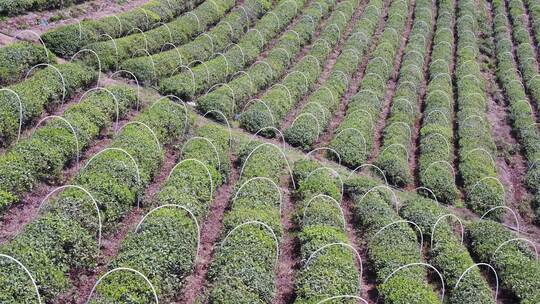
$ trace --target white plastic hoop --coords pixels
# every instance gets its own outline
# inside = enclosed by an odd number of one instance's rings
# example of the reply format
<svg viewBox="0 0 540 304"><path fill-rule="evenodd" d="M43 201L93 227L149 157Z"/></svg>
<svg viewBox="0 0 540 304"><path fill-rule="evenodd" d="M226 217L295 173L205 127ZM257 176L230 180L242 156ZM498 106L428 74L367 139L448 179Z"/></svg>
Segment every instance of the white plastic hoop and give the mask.
<svg viewBox="0 0 540 304"><path fill-rule="evenodd" d="M89 303L93 293L95 292L95 290L99 284L104 278L113 273L119 271L129 271L134 273L142 277L150 287L153 293L156 304L159 304L157 293L154 287L148 278L140 272L134 269L125 267L120 267L109 271L99 278L98 280L94 285L85 303L85 304Z"/></svg>
<svg viewBox="0 0 540 304"><path fill-rule="evenodd" d="M433 249L433 245L434 237L433 238L435 231L436 227L442 219L446 218L447 217L452 217L456 219L459 222L461 230L461 245L463 245L464 239L464 226L460 218L455 215L455 214L450 213L442 215L438 218L432 227L431 231L430 240L430 248Z"/></svg>
<svg viewBox="0 0 540 304"><path fill-rule="evenodd" d="M13 257L10 256L5 254L0 253L0 257L3 257L8 259L14 262L24 270L30 279L35 290L37 298L39 304L43 303L42 302L38 287L35 280L26 266L25 266L19 261Z"/></svg>
<svg viewBox="0 0 540 304"><path fill-rule="evenodd" d="M423 266L428 267L434 270L438 275L441 281L441 303L445 302L444 301L445 289L445 284L444 279L441 273L435 267L431 265L426 263L419 262L417 263L412 263L405 265L399 267L386 277L383 283L384 284L396 273L401 270L405 268L407 268L411 266Z"/></svg>

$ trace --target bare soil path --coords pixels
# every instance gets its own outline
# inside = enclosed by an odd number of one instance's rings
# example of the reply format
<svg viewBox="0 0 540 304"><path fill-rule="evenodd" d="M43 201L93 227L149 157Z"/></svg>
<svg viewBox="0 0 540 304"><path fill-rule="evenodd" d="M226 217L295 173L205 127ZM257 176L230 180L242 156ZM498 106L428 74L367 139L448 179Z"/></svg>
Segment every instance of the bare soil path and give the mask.
<svg viewBox="0 0 540 304"><path fill-rule="evenodd" d="M292 303L295 297L294 290L295 274L299 266L299 241L295 235L298 230L293 218L295 213L295 207L292 201L291 192L288 186L291 182L290 178L287 175L282 181L283 200L282 209L281 221L284 231L280 246L280 253L277 270L275 289L276 293L272 303L275 304L283 304Z"/></svg>

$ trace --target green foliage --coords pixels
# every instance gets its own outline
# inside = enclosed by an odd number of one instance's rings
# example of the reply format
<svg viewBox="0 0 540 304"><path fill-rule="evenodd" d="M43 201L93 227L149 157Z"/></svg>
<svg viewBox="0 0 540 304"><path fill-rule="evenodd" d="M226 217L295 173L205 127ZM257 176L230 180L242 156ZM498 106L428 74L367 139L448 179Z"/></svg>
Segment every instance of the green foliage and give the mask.
<svg viewBox="0 0 540 304"><path fill-rule="evenodd" d="M141 33L137 31L133 31L127 36L115 39L92 43L83 48L95 51L99 56L102 69L105 71L116 69L118 63L135 56L143 56L147 62L151 63L151 59L147 55L160 52L167 42L176 45L181 45L189 41L202 32L209 26L220 20L225 14L234 4L234 0L220 0L218 1L206 1L190 12L198 16L198 20L191 14L185 14L165 25L158 26L154 29ZM83 60L97 68L98 62L94 54L88 52L84 54ZM185 64L192 61L185 61L184 57L179 63L178 54L176 54L176 63L177 67L182 61ZM154 66L150 66L150 72L154 71ZM166 73L171 73L171 69L167 69ZM175 65L172 69L176 69Z"/></svg>
<svg viewBox="0 0 540 304"><path fill-rule="evenodd" d="M25 77L26 73L35 65L49 62L47 55L49 55L50 61L54 63L54 56L50 52L46 52L42 46L23 41L19 41L1 48L0 49L0 84L4 85L13 83Z"/></svg>
<svg viewBox="0 0 540 304"><path fill-rule="evenodd" d="M428 43L432 33L432 2L428 0L416 1L415 8L415 16L411 32L405 50L399 73L399 80L393 96L389 116L386 121L386 125L383 131L383 145L375 163L384 171L389 182L398 186L404 186L412 183L412 173L409 169L409 156L413 142L413 131L420 111L419 107L420 87L425 79L423 71L424 59L428 52Z"/></svg>
<svg viewBox="0 0 540 304"><path fill-rule="evenodd" d="M260 0L251 0L245 2L243 6L246 10L240 9L236 9L223 18L219 23L204 34L199 36L187 43L172 49L158 53L149 57L142 54L137 54L141 57L126 60L121 63L120 68L134 73L138 80L145 83L150 83L156 80L171 76L176 72L181 72L179 66L180 62L187 63L198 60L203 61L209 60L217 52L221 52L227 48L231 43L236 43L246 32L271 6L271 2ZM157 47L161 50L167 46L162 44ZM246 12L249 18L246 20Z"/></svg>
<svg viewBox="0 0 540 304"><path fill-rule="evenodd" d="M42 39L52 51L64 57L71 56L88 44L99 41L104 41L109 39L104 33L114 38L118 38L128 35L133 29L138 28L143 31L147 31L155 27L161 22L166 22L170 21L184 12L191 10L203 0L151 0L138 7L128 11L112 16L108 16L95 20L86 20L81 22L55 28L43 34Z"/></svg>
<svg viewBox="0 0 540 304"><path fill-rule="evenodd" d="M177 75L160 80L159 91L163 94L171 94L179 97L185 100L190 100L196 95L204 93L214 85L225 82L232 76L242 70L247 66L254 62L259 55L264 50L265 46L285 28L300 11L305 2L302 0L296 0L292 1L284 1L279 3L276 8L259 20L253 28L254 30L248 32L237 42L238 46L230 47L222 56L220 55L194 67L190 71L186 70ZM205 109L205 112L211 110L216 108Z"/></svg>
<svg viewBox="0 0 540 304"><path fill-rule="evenodd" d="M275 234L279 243L283 233L283 229L280 222L280 194L272 183L265 179L257 179L246 182L253 178L260 177L265 177L273 181L279 186L285 163L280 153L276 153L275 148L269 145L259 146L261 142L252 142L252 144L243 146L239 153L239 165L245 168L238 182L233 200L230 209L223 218L224 226L221 243L216 250L215 257L209 271L209 289L207 296L210 303L270 303L274 294L275 270L277 255L276 241L272 233L262 225L257 223L246 224L231 232L236 226L251 221L259 221L269 226ZM230 233L226 241L224 237Z"/></svg>
<svg viewBox="0 0 540 304"><path fill-rule="evenodd" d="M316 169L321 168L316 161L303 160L295 163L294 176L298 187L296 194L299 198L298 216L302 228L299 235L303 265L298 274L295 287L297 297L294 303L316 303L334 295L359 294L359 273L355 264L356 255L352 249L346 246L334 245L323 248L321 247L336 243L349 244L344 225L344 218L341 210L340 201L341 184L331 171ZM353 303L351 300L344 303Z"/></svg>
<svg viewBox="0 0 540 304"><path fill-rule="evenodd" d="M27 80L6 88L18 93L22 107L22 126L24 127L34 119L38 118L46 108L53 108L61 104L64 91L64 87L59 74L54 68L48 67L37 72ZM18 98L13 93L3 90L0 94L0 146L7 146L17 138L20 118L20 106ZM66 92L66 100L75 94L78 90L86 88L94 82L96 78L96 72L79 64L68 63L56 66L64 78Z"/></svg>
<svg viewBox="0 0 540 304"><path fill-rule="evenodd" d="M41 0L0 0L0 16L12 16L16 15L21 14L27 11L38 11L56 9L65 7L80 3L87 1L88 0L49 0L45 1Z"/></svg>
<svg viewBox="0 0 540 304"><path fill-rule="evenodd" d="M455 286L461 275L471 266L475 263L469 254L467 248L461 244L461 238L455 235L450 224L451 217L437 222L440 217L448 213L434 202L433 200L416 197L405 202L404 206L400 210L400 215L406 219L419 225L422 230L426 243L430 245L430 241L433 237L433 247L430 247L429 253L430 263L440 271L444 278L445 282L445 287L449 292L449 303L481 303L488 304L495 303L490 287L482 276L478 267L472 268L462 279L456 289ZM432 230L436 222L437 224L434 234L432 234ZM490 277L493 274L489 272Z"/></svg>
<svg viewBox="0 0 540 304"><path fill-rule="evenodd" d="M540 302L540 266L532 250L528 249L529 244L520 241L508 243L497 250L502 243L516 237L513 233L498 223L490 221L477 221L467 227L467 236L470 242L473 254L482 262L491 264L495 268L504 288L508 289L523 303L531 304Z"/></svg>
<svg viewBox="0 0 540 304"><path fill-rule="evenodd" d="M358 93L350 100L344 120L335 131L334 137L330 143L330 147L337 151L340 155L344 165L354 167L364 163L370 153L372 148L376 122L382 109L387 81L391 76L393 62L401 41L399 35L404 31L407 18L406 12L411 9L406 1L397 1L390 4L384 32L382 34L367 66Z"/></svg>
<svg viewBox="0 0 540 304"><path fill-rule="evenodd" d="M74 179L73 184L78 185L92 194L100 211L103 228L103 233L111 232L119 222L137 203L137 198L159 167L163 158L162 145L169 143L184 134L184 119L180 116L185 112L172 105L172 101L164 100L157 103L151 108L141 113L136 120L144 123L154 130L161 144L158 148L155 139L147 129L135 124L124 127L113 141L111 147L122 149L131 155L137 164L140 175L140 181L134 164L128 156L116 150L110 150L93 159ZM95 268L98 250L97 241L97 216L93 201L79 189L69 189L62 192L57 199L51 199L41 217L29 225L13 239L0 247L1 251L12 255L23 262L35 276L42 294L47 302L70 288L70 283L67 279L70 269L75 268L84 269ZM0 294L7 300L26 292L19 290L27 285L2 285ZM20 282L23 273L19 272L1 273L0 277L7 277L6 282ZM169 235L175 236L178 232L174 230ZM181 242L189 241L180 237ZM174 246L173 251L180 249Z"/></svg>
<svg viewBox="0 0 540 304"><path fill-rule="evenodd" d="M496 148L491 133L491 129L486 115L487 107L487 100L486 89L483 76L478 63L479 57L478 41L474 32L478 27L478 22L475 14L476 8L474 1L459 1L459 9L457 27L457 55L456 68L458 112L456 118L458 122L459 169L464 185L468 207L478 214L483 214L491 208L497 206L504 205L504 191L496 180L498 176L494 161ZM500 217L501 212L493 212L489 215L494 218Z"/></svg>
<svg viewBox="0 0 540 304"><path fill-rule="evenodd" d="M324 68L322 64L328 57L341 38L340 34L346 30L348 22L352 17L354 10L358 5L358 0L351 3L345 3L337 6L336 10L332 14L326 22L332 26L324 27L319 37L327 43L320 43L314 44L308 53L294 66L290 70L277 85L266 91L259 100L250 100L250 106L241 114L240 125L247 130L254 133L265 127L279 127L285 117L301 99L303 95L308 94L311 89L316 85L318 79ZM316 29L316 23L305 17L306 27L297 34L305 35L304 43L308 42L314 37ZM274 132L270 129L259 133L262 135L273 136ZM331 9L337 4L331 3L329 9ZM298 43L298 50L303 43Z"/></svg>
<svg viewBox="0 0 540 304"><path fill-rule="evenodd" d="M379 284L377 288L380 298L386 303L440 303L439 298L427 281L425 266L412 266L402 269L384 283L390 274L399 267L412 263L417 263L423 261L419 248L416 232L406 223L401 223L390 225L381 232L377 233L382 228L401 219L393 209L386 193L381 190L371 190L362 200L356 199L355 212L359 220L360 227L364 233L364 237L367 239L368 255L370 266L375 273L376 279Z"/></svg>
<svg viewBox="0 0 540 304"><path fill-rule="evenodd" d="M321 134L327 128L333 113L337 108L341 99L347 90L347 84L351 82L353 73L357 71L373 36L383 5L383 1L371 0L361 18L358 20L335 63L331 73L325 83L310 96L306 105L298 115L295 121L284 133L285 138L291 145L299 147L303 149L310 149Z"/></svg>
<svg viewBox="0 0 540 304"><path fill-rule="evenodd" d="M6 208L18 201L21 195L30 189L40 181L53 181L61 178L62 168L71 162L76 160L76 156L83 151L99 136L101 131L112 124L116 119L115 102L111 95L104 91L96 91L87 95L87 97L79 103L71 106L64 112L63 118L72 125L77 135L78 145L74 135L67 123L59 119L51 119L43 126L37 129L31 137L22 140L5 154L0 157L0 188L4 194L0 196L0 209ZM135 106L137 100L136 91L124 86L107 87L115 96L118 100L119 118L124 117L129 109Z"/></svg>

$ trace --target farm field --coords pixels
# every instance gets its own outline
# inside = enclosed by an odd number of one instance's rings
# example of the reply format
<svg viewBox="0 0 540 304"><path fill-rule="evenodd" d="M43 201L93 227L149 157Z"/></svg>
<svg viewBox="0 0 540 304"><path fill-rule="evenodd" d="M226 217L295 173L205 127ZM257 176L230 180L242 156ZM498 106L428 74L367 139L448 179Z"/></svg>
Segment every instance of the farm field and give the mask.
<svg viewBox="0 0 540 304"><path fill-rule="evenodd" d="M540 304L540 3L533 0L76 0L65 1L0 0L0 303L56 303L321 304L325 303L446 304Z"/></svg>

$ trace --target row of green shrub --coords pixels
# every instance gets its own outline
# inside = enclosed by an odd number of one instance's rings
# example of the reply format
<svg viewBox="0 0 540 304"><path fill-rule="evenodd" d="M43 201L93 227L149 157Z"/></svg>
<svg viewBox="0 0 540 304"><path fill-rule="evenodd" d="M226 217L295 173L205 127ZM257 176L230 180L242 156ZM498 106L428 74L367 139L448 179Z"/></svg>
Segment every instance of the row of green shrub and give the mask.
<svg viewBox="0 0 540 304"><path fill-rule="evenodd" d="M149 214L138 230L130 232L122 244L118 254L109 265L110 270L121 267L133 268L145 275L156 289L160 301L172 301L182 288L184 279L192 270L195 262L197 250L197 227L193 218L185 209L173 206L167 206ZM193 138L182 146L182 153L176 166L154 199L153 206L176 205L183 206L193 214L200 226L207 214L212 200L212 194L228 177L229 171L222 173L218 170L224 167L223 162L231 164L228 157L229 141L227 130L211 124L200 127L196 127L193 136L209 139L214 147L206 140ZM94 303L128 302L133 303L150 303L154 301L152 291L142 277L132 272L120 271L110 275L99 285L93 298ZM221 164L216 161L214 146L218 150Z"/></svg>
<svg viewBox="0 0 540 304"><path fill-rule="evenodd" d="M238 41L245 33L269 8L272 4L265 1L254 1L245 1L244 9L240 8L235 9L227 15L214 27L205 33L200 35L188 43L160 53L153 55L149 57L144 54L136 54L140 57L126 60L120 64L120 69L132 72L137 78L139 82L150 83L163 78L171 76L176 72L181 72L180 65L187 65L191 62L199 60L204 61L208 60L217 53L226 49L229 45ZM165 49L165 45L161 48Z"/></svg>
<svg viewBox="0 0 540 304"><path fill-rule="evenodd" d="M37 118L47 109L52 109L62 103L62 98L65 92L65 102L79 90L87 87L94 83L97 77L96 72L91 69L79 64L68 63L45 68L46 69L36 71L34 75L25 81L6 87L6 88L15 92L16 94L7 90L0 91L0 146L5 147L17 139L19 127L21 120L21 104L22 106L22 124L23 128L33 120ZM62 75L65 83L65 88L60 75Z"/></svg>
<svg viewBox="0 0 540 304"><path fill-rule="evenodd" d="M208 274L208 290L207 297L208 303L271 303L275 290L275 272L278 255L276 241L272 233L273 232L279 244L283 231L280 220L281 200L280 178L284 173L285 161L277 147L267 143L253 142L243 144L239 152L239 167L241 171L230 206L230 210L224 215L221 242L216 245L214 259ZM256 223L246 224L251 221L257 221L265 224Z"/></svg>
<svg viewBox="0 0 540 304"><path fill-rule="evenodd" d="M414 197L404 203L404 205L400 210L400 215L407 220L416 223L421 229L424 236L424 241L428 249L428 256L430 264L439 270L443 276L445 281L445 289L448 294L448 303L453 303L457 304L466 303L491 304L496 303L490 287L483 276L478 266L471 268L460 281L461 276L467 269L475 264L467 249L461 242L461 235L457 236L453 228L452 221L453 217L447 217L437 222L441 217L451 213L437 205L435 201L428 199L418 197ZM488 276L494 275L487 270ZM458 287L455 286L459 279Z"/></svg>
<svg viewBox="0 0 540 304"><path fill-rule="evenodd" d="M367 5L362 15L353 28L340 54L337 58L330 75L323 85L310 95L307 103L297 117L293 124L285 130L284 135L287 142L294 146L307 150L311 148L324 130L326 129L343 96L348 89L354 73L358 70L366 52L368 50L377 26L384 3L380 0L371 0Z"/></svg>
<svg viewBox="0 0 540 304"><path fill-rule="evenodd" d="M279 38L269 51L264 61L255 63L246 70L246 74L242 73L229 82L202 96L197 101L197 107L199 111L205 113L209 111L219 111L231 119L236 113L240 112L245 104L250 98L277 81L283 74L294 60L304 46L312 40L315 33L316 23L320 23L334 6L328 3L336 3L325 0L318 0L304 10L303 15L293 27L282 35ZM224 118L214 115L216 119L222 119Z"/></svg>
<svg viewBox="0 0 540 304"><path fill-rule="evenodd" d="M260 97L260 100L250 100L250 105L241 113L240 122L241 127L250 132L254 133L265 127L279 127L289 112L293 109L303 96L309 93L317 83L318 79L322 72L327 59L340 40L342 34L347 28L348 22L350 21L355 10L358 6L358 1L350 1L340 4L332 14L328 20L320 35L320 39L324 39L327 43L315 43L302 59L292 67L276 86L269 89ZM266 130L259 134L269 136L275 135L272 130ZM313 21L311 32L315 33L316 27Z"/></svg>
<svg viewBox="0 0 540 304"><path fill-rule="evenodd" d="M453 133L453 117L454 97L451 68L453 60L453 48L455 44L453 22L455 15L454 0L438 0L438 14L436 24L436 31L433 38L433 44L429 69L429 79L424 100L424 112L419 135L420 139L418 149L419 153L418 162L418 175L419 183L433 192L440 202L453 203L457 198L459 193L455 182L455 173L452 165L454 156Z"/></svg>
<svg viewBox="0 0 540 304"><path fill-rule="evenodd" d="M511 21L511 28L509 25L507 29L511 29L512 36L516 44L516 48L515 49L519 66L523 80L523 83L534 100L537 106L540 106L540 79L538 63L538 59L535 55L535 50L536 46L533 41L535 37L530 37L529 33L529 29L525 21L525 17L526 11L522 0L510 0L505 3L508 7L507 14L503 15L495 14L494 21L495 22L499 21L496 19L505 19L509 17Z"/></svg>
<svg viewBox="0 0 540 304"><path fill-rule="evenodd" d="M351 249L345 229L346 225L341 206L341 183L329 170L324 169L316 161L308 160L302 160L295 163L293 174L298 188L295 194L298 203L296 207L301 229L298 235L300 246L300 255L302 266L296 276L295 290L296 298L295 303L316 303L330 297L342 295L358 295L360 291L359 272L355 264L357 257L356 253ZM344 303L356 303L351 300Z"/></svg>
<svg viewBox="0 0 540 304"><path fill-rule="evenodd" d="M57 9L88 1L89 0L50 0L46 1L36 0L0 0L0 16L11 16L20 14L24 13L28 11L37 11Z"/></svg>
<svg viewBox="0 0 540 304"><path fill-rule="evenodd" d="M393 197L387 188L381 188L375 189L366 187L372 182L358 180L354 185L355 190L352 194L355 199L355 208L354 212L358 219L359 223L358 229L362 232L367 245L367 252L370 268L374 272L379 298L382 302L387 304L440 303L440 298L427 281L427 275L426 266L419 265L409 266L400 270L398 268L409 264L422 262L422 253L419 248L418 231L414 230L405 222L392 223L403 220L394 209Z"/></svg>
<svg viewBox="0 0 540 304"><path fill-rule="evenodd" d="M518 237L513 233L500 224L492 221L477 221L467 227L467 236L472 253L476 256L479 262L488 263L494 267L496 271L502 287L511 291L511 293L519 299L520 303L527 304L540 303L540 265L534 252L529 249L530 244L521 240L509 241Z"/></svg>
<svg viewBox="0 0 540 304"><path fill-rule="evenodd" d="M162 100L140 114L135 121L143 123L153 130L161 145L157 145L152 133L140 124L131 124L122 129L109 146L116 149L103 152L84 166L71 183L86 189L95 199L95 203L81 189L69 188L48 202L38 219L27 225L22 232L13 239L0 247L1 252L12 256L25 265L36 280L44 301L49 302L55 297L70 288L69 272L73 270L86 270L95 269L100 248L97 243L98 232L96 203L98 205L105 235L111 233L121 220L135 207L142 192L158 171L164 156L163 145L181 137L185 128L184 110L168 100ZM8 284L0 284L0 299L2 303L29 303L35 299L29 279L22 269L12 262L1 259L0 277ZM118 149L123 149L129 156Z"/></svg>
<svg viewBox="0 0 540 304"><path fill-rule="evenodd" d="M19 41L0 48L0 85L7 85L12 84L24 78L29 70L35 65L49 63L55 63L55 58L51 53L42 46L24 41Z"/></svg>
<svg viewBox="0 0 540 304"><path fill-rule="evenodd" d="M480 53L477 37L475 31L479 27L476 15L476 7L474 1L466 0L459 2L457 18L457 58L455 75L457 80L457 94L458 110L457 117L458 125L459 165L460 174L463 181L468 207L476 213L481 215L496 206L504 205L504 190L500 184L495 161L496 155L496 147L491 132L491 128L486 114L487 108L487 98L485 82L478 62ZM494 217L500 216L500 209L489 214Z"/></svg>
<svg viewBox="0 0 540 304"><path fill-rule="evenodd" d="M414 139L414 127L420 111L419 101L421 87L426 80L423 69L426 55L428 55L428 46L433 33L432 0L418 0L415 4L415 16L410 35L408 39L400 69L396 90L391 101L390 112L383 131L381 151L375 161L376 165L382 169L391 184L399 186L404 186L412 183L413 179L409 166L409 158L413 157L411 149Z"/></svg>
<svg viewBox="0 0 540 304"><path fill-rule="evenodd" d="M522 2L513 0L508 2L512 27L508 23L505 2L493 1L494 12L497 16L494 20L494 29L501 40L496 40L497 56L499 64L497 74L503 83L510 104L511 120L513 124L514 131L522 145L528 162L528 169L525 179L525 184L535 196L533 206L535 213L535 220L540 223L540 137L538 133L533 109L531 104L534 99L537 108L540 104L540 76L536 59L534 55L534 46L528 44L529 40L527 29L523 21L524 6ZM515 69L515 62L512 56L514 47L512 40L507 34L506 29L512 29L513 39L519 45L516 49L517 60L519 64L520 71ZM533 100L527 100L525 87ZM540 15L540 6L536 5L536 10ZM535 10L529 6L531 12ZM508 73L513 69L515 73Z"/></svg>
<svg viewBox="0 0 540 304"><path fill-rule="evenodd" d="M516 81L520 76L512 53L513 45L507 31L509 24L507 19L502 17L506 12L504 3L499 0L493 0L493 9L496 14L502 16L494 19L495 41L495 48L497 60L497 76L505 92L509 104L510 120L512 124L514 132L523 148L524 154L529 164L525 181L528 188L536 195L540 195L540 164L536 164L540 159L540 136L537 131L533 110L524 87L520 81ZM537 222L540 219L540 206L536 211Z"/></svg>
<svg viewBox="0 0 540 304"><path fill-rule="evenodd" d="M46 125L38 128L32 136L21 141L0 157L0 210L5 209L18 202L22 195L33 188L38 182L43 181L53 182L62 179L62 170L67 164L76 160L77 155L83 151L100 135L101 131L112 124L116 119L116 104L114 98L107 91L94 91L79 103L69 107L62 116L67 122L54 117L48 120ZM118 102L119 118L124 117L130 108L134 107L137 101L136 92L128 87L120 86L106 88L115 96ZM75 135L68 123L75 129Z"/></svg>
<svg viewBox="0 0 540 304"><path fill-rule="evenodd" d="M533 0L525 0L524 2L528 11L529 18L529 22L530 26L533 31L534 35L534 41L537 47L537 49L540 43L540 7L539 3Z"/></svg>
<svg viewBox="0 0 540 304"><path fill-rule="evenodd" d="M288 25L296 15L300 14L305 2L304 0L283 0L271 12L266 14L262 19L258 21L253 30L248 33L238 42L236 46L232 47L222 55L202 63L189 70L185 69L180 74L167 78L163 79L160 83L159 91L163 94L171 94L186 100L188 100L201 93L205 92L213 86L220 83L226 82L233 76L255 61L271 40L280 34Z"/></svg>
<svg viewBox="0 0 540 304"><path fill-rule="evenodd" d="M134 29L138 28L143 31L147 31L157 26L163 22L168 22L184 12L191 10L203 0L151 0L146 3L131 10L115 15L108 16L94 20L86 20L68 25L57 27L45 33L41 37L49 49L63 57L71 56L88 44L109 39L106 35L117 38L127 35Z"/></svg>
<svg viewBox="0 0 540 304"><path fill-rule="evenodd" d="M130 35L112 40L96 42L85 46L84 48L95 51L100 60L102 70L107 71L116 69L119 63L135 56L148 56L152 54L159 53L163 47L171 47L165 44L181 45L190 41L197 35L203 32L209 26L222 19L227 12L233 7L235 2L232 0L214 0L204 2L193 10L179 17L168 23L142 33L135 30L129 33ZM92 53L88 52L83 55L83 60L87 63L97 68L98 62L96 56Z"/></svg>
<svg viewBox="0 0 540 304"><path fill-rule="evenodd" d="M353 167L363 164L371 152L375 129L375 124L378 120L383 107L387 84L391 76L395 59L402 40L401 36L405 29L409 10L412 9L407 1L402 0L393 1L388 10L388 15L384 30L379 39L366 68L357 93L349 100L345 118L336 130L333 138L330 143L330 147L337 151L341 157L342 164Z"/></svg>

